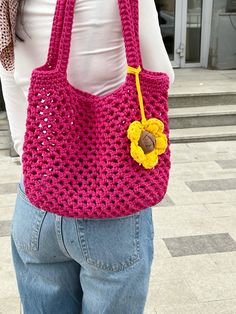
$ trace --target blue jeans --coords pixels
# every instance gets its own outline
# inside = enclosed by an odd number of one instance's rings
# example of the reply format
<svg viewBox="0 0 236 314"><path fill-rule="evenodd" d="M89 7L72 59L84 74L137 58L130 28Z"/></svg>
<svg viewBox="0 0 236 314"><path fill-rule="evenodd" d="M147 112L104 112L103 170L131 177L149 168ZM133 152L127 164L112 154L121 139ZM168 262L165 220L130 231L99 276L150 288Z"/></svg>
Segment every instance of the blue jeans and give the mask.
<svg viewBox="0 0 236 314"><path fill-rule="evenodd" d="M151 266L153 258L153 232L152 211L150 207L132 215L119 218L97 219L78 219L60 216L34 207L29 201L24 191L23 179L18 186L17 196L11 231L12 249L13 260L16 273L18 287L25 314L77 314L81 313L86 314L143 314L148 289Z"/></svg>

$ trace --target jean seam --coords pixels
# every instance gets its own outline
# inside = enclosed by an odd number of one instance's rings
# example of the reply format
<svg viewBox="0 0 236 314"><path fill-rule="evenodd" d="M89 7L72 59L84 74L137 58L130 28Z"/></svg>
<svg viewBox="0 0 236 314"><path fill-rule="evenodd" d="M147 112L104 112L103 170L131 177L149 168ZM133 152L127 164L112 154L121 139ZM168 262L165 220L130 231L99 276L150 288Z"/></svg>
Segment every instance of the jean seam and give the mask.
<svg viewBox="0 0 236 314"><path fill-rule="evenodd" d="M85 222L84 221L83 219L80 219L80 222L77 218L75 221L76 227L78 238L80 245L82 253L83 256L86 261L89 259L88 249L86 245L85 234L85 227L81 224Z"/></svg>
<svg viewBox="0 0 236 314"><path fill-rule="evenodd" d="M63 217L58 215L55 215L55 228L57 241L60 248L62 252L66 257L71 258L71 257L66 248L64 243L62 229L62 223Z"/></svg>
<svg viewBox="0 0 236 314"><path fill-rule="evenodd" d="M32 251L36 251L39 250L39 245L40 233L44 219L45 219L46 213L37 214L37 219L34 223L32 227L31 243L31 247Z"/></svg>

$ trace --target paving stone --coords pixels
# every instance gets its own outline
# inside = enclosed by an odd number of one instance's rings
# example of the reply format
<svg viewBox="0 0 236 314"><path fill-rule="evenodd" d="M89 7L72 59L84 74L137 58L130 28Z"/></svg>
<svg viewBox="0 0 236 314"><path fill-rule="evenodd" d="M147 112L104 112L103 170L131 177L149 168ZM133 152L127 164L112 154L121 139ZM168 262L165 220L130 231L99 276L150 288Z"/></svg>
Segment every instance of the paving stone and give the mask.
<svg viewBox="0 0 236 314"><path fill-rule="evenodd" d="M173 280L179 280L184 278L190 273L202 273L209 274L216 273L220 271L220 269L213 259L211 259L211 254L194 255L173 257L170 254L169 258L164 258L158 257L158 254L155 254L154 261L152 265L152 272L151 276L153 280L162 281L170 282ZM158 250L158 246L155 242L155 252L159 251Z"/></svg>
<svg viewBox="0 0 236 314"><path fill-rule="evenodd" d="M205 204L205 206L210 213L212 217L232 217L236 216L236 203L225 203L219 202L221 203Z"/></svg>
<svg viewBox="0 0 236 314"><path fill-rule="evenodd" d="M225 192L228 198L228 202L232 203L236 203L236 189L231 191L230 190L226 191Z"/></svg>
<svg viewBox="0 0 236 314"><path fill-rule="evenodd" d="M227 217L228 216L225 216L221 217L212 217L212 223L214 223L215 222L220 230L225 230L223 231L228 232L233 239L236 240L235 238L236 230L235 225L236 227L236 218L235 216L231 216Z"/></svg>
<svg viewBox="0 0 236 314"><path fill-rule="evenodd" d="M0 313L3 314L20 314L20 305L19 298L16 281L14 268L11 254L11 250L10 237L0 237L0 266ZM1 231L1 226L0 229Z"/></svg>
<svg viewBox="0 0 236 314"><path fill-rule="evenodd" d="M165 207L161 208L158 208L158 206L153 207L152 213L153 219L153 221L157 224L161 223L161 224L165 226L169 222L177 222L185 220L192 220L201 219L202 217L210 219L212 218L212 216L211 212L207 209L205 205L201 204L197 204L199 205L189 205L177 206L179 205Z"/></svg>
<svg viewBox="0 0 236 314"><path fill-rule="evenodd" d="M4 221L0 220L0 237L5 237L10 235L11 221Z"/></svg>
<svg viewBox="0 0 236 314"><path fill-rule="evenodd" d="M12 165L4 165L0 166L0 174L1 172L0 180L0 184L2 184L14 182L19 182L21 174L21 167L19 166L14 165L14 163L10 164Z"/></svg>
<svg viewBox="0 0 236 314"><path fill-rule="evenodd" d="M229 160L216 160L216 163L218 163L222 169L232 169L236 168L236 159L233 159Z"/></svg>
<svg viewBox="0 0 236 314"><path fill-rule="evenodd" d="M194 274L189 274L185 277L185 281L186 281L199 302L215 301L231 299L236 299L236 273L227 273L205 274L198 273Z"/></svg>
<svg viewBox="0 0 236 314"><path fill-rule="evenodd" d="M179 163L176 165L180 166L180 164L182 169L178 169L174 168L170 175L170 180L174 179L174 181L179 180L183 182L194 181L218 179L218 180L225 179L229 179L233 177L236 177L236 169L225 169L223 170L220 166L215 163L215 164L218 168L218 170L211 169L211 171L207 166L206 168L198 171L193 169L189 169L188 163Z"/></svg>
<svg viewBox="0 0 236 314"><path fill-rule="evenodd" d="M199 154L199 155L207 151L208 152L219 152L226 153L234 151L236 151L236 141L220 141L216 142L211 142L193 143L189 143L187 144L189 148L191 148L192 151L200 153Z"/></svg>
<svg viewBox="0 0 236 314"><path fill-rule="evenodd" d="M205 180L191 181L185 182L188 187L194 192L211 191L219 191L232 190L236 189L236 178L231 178L229 179L225 179L209 180Z"/></svg>
<svg viewBox="0 0 236 314"><path fill-rule="evenodd" d="M236 253L234 250L233 252L229 252L221 253L210 254L209 257L214 263L219 271L222 273L232 273L230 272L236 273Z"/></svg>
<svg viewBox="0 0 236 314"><path fill-rule="evenodd" d="M197 304L177 305L179 304L171 305L160 305L157 307L151 308L151 309L147 307L147 312L144 313L147 314L235 314L236 312L236 299L232 299L230 300L216 301L202 302Z"/></svg>
<svg viewBox="0 0 236 314"><path fill-rule="evenodd" d="M157 237L157 233L155 231L154 240L154 250L155 262L154 260L153 264L158 264L158 260L161 259L165 259L171 257L171 255L164 242L162 239ZM155 230L157 225L157 224L155 224L154 227Z"/></svg>
<svg viewBox="0 0 236 314"><path fill-rule="evenodd" d="M172 194L171 198L175 197L177 195L182 195L191 193L192 194L190 189L187 187L185 183L182 179L181 177L177 178L172 174L171 174L169 182L167 191L168 195Z"/></svg>
<svg viewBox="0 0 236 314"><path fill-rule="evenodd" d="M235 314L236 312L236 299L226 300L228 299L221 301L219 301L217 300L213 302L212 301L208 302L201 303L202 307L202 311L201 314L207 314L211 313L218 314Z"/></svg>
<svg viewBox="0 0 236 314"><path fill-rule="evenodd" d="M16 193L17 191L17 183L3 183L5 184L0 184L0 194L3 194L1 195Z"/></svg>
<svg viewBox="0 0 236 314"><path fill-rule="evenodd" d="M171 154L171 163L173 164L181 162L191 162L195 161L197 157L195 155L187 145L188 144L179 144L177 145L172 145L170 146Z"/></svg>
<svg viewBox="0 0 236 314"><path fill-rule="evenodd" d="M1 206L0 207L0 221L3 220L12 220L14 209L14 203L13 205L9 204L9 205L5 207Z"/></svg>
<svg viewBox="0 0 236 314"><path fill-rule="evenodd" d="M179 176L183 179L190 176L199 175L199 173L203 173L205 175L206 172L211 173L211 174L221 170L221 167L213 161L204 161L198 162L200 161L196 161L194 162L190 162L173 164L172 169L171 167L172 174L175 178L179 178L177 177Z"/></svg>
<svg viewBox="0 0 236 314"><path fill-rule="evenodd" d="M0 290L0 298L17 298L19 297L18 294L17 284L14 270L13 269L11 270L6 270L0 271L0 283L1 281Z"/></svg>
<svg viewBox="0 0 236 314"><path fill-rule="evenodd" d="M198 303L197 299L194 294L189 287L185 280L179 280L181 279L169 281L163 280L158 280L158 278L150 278L150 286L148 298L149 306L154 306L158 309L159 305L182 304L191 304Z"/></svg>
<svg viewBox="0 0 236 314"><path fill-rule="evenodd" d="M158 238L169 238L176 237L191 236L207 234L223 233L228 231L224 224L222 224L218 223L217 219L204 218L202 217L203 218L191 219L180 219L177 221L169 221L169 223L165 222L164 224L160 221L158 225L157 226L158 234Z"/></svg>
<svg viewBox="0 0 236 314"><path fill-rule="evenodd" d="M209 191L199 192L192 193L190 187L188 191L185 190L181 191L180 190L174 191L168 191L168 193L176 205L185 205L192 204L190 205L198 204L219 203L224 203L233 202L232 198L234 198L234 194L232 191L228 191L231 193L227 193L227 191Z"/></svg>
<svg viewBox="0 0 236 314"><path fill-rule="evenodd" d="M0 208L4 208L8 210L8 208L12 208L15 204L16 200L16 193L12 194L8 194L2 195L0 193ZM3 216L1 214L0 219L0 220L4 220Z"/></svg>
<svg viewBox="0 0 236 314"><path fill-rule="evenodd" d="M205 235L191 236L171 238L165 238L163 239L170 252L173 257L180 256L192 255L197 254L206 254L220 252L225 252L236 251L236 243L228 233L224 233L220 234L211 234Z"/></svg>
<svg viewBox="0 0 236 314"><path fill-rule="evenodd" d="M12 297L4 298L0 297L0 314L20 314L20 302L19 297ZM23 314L23 312L21 313Z"/></svg>
<svg viewBox="0 0 236 314"><path fill-rule="evenodd" d="M236 153L232 151L224 152L207 152L209 151L199 153L199 152L196 151L193 153L197 161L204 161L209 160L207 161L225 160L230 160L235 159L236 155Z"/></svg>
<svg viewBox="0 0 236 314"><path fill-rule="evenodd" d="M171 196L169 196L166 194L162 201L155 206L161 207L160 206L164 207L163 206L165 207L166 206L173 206L174 204L174 203L170 197Z"/></svg>
<svg viewBox="0 0 236 314"><path fill-rule="evenodd" d="M10 237L0 237L0 254L1 258L0 267L0 271L13 271L14 268L13 265L11 250L11 244Z"/></svg>

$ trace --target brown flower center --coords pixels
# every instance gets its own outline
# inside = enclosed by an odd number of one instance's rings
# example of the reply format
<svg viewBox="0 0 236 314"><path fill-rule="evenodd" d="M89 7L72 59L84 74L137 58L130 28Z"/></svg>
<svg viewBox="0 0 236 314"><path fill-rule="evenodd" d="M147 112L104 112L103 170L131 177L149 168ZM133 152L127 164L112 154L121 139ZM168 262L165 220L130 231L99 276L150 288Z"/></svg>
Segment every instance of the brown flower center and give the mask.
<svg viewBox="0 0 236 314"><path fill-rule="evenodd" d="M142 131L138 144L143 150L145 154L152 152L154 149L156 144L156 140L155 136L151 133L147 131Z"/></svg>

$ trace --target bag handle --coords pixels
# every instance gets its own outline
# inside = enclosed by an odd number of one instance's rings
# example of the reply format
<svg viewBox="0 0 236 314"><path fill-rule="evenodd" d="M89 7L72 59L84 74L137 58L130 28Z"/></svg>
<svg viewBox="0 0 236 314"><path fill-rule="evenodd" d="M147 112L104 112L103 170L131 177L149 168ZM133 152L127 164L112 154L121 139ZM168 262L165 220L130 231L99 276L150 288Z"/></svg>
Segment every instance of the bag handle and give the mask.
<svg viewBox="0 0 236 314"><path fill-rule="evenodd" d="M142 57L140 45L139 26L139 0L130 0L130 4L132 12L132 17L134 28L136 42L137 52L138 56L139 64L141 67L141 69L143 64L142 59Z"/></svg>
<svg viewBox="0 0 236 314"><path fill-rule="evenodd" d="M46 66L46 67L50 69L56 67L57 63L61 35L63 26L64 18L64 14L66 5L66 1L61 0L57 0L54 14L51 33L50 40L47 57Z"/></svg>
<svg viewBox="0 0 236 314"><path fill-rule="evenodd" d="M73 22L75 2L77 0L57 0L54 16L47 60L47 65L50 68L57 68L61 72L66 73L68 64L70 49L71 38ZM141 56L139 44L138 25L138 0L118 0L118 4L121 20L123 37L124 39L126 53L126 57L128 65L134 67L138 67L141 63Z"/></svg>

